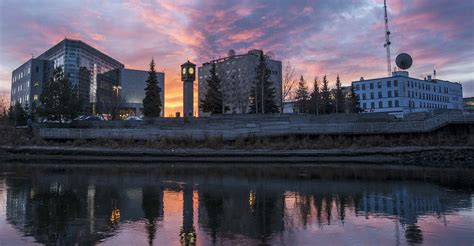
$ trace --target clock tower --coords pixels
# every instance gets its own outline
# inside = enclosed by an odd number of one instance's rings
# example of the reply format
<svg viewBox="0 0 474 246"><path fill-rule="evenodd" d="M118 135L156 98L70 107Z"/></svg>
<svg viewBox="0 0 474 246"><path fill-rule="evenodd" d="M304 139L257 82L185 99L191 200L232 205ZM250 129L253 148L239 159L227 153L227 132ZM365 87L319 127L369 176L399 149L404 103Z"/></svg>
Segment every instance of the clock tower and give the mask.
<svg viewBox="0 0 474 246"><path fill-rule="evenodd" d="M188 60L187 62L181 65L181 76L183 83L183 116L186 117L193 117L193 106L194 100L193 96L194 82L196 77L196 73L195 68L196 70L196 65L192 63Z"/></svg>

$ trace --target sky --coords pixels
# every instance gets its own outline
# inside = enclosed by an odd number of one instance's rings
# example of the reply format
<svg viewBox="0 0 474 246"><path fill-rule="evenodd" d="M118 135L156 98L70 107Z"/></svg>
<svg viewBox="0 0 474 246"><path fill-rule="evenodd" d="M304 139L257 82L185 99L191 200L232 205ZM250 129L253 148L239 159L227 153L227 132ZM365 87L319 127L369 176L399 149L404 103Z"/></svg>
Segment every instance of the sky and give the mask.
<svg viewBox="0 0 474 246"><path fill-rule="evenodd" d="M296 69L298 76L302 74L309 84L317 76L327 75L332 86L338 73L344 85L350 85L351 81L386 76L386 55L384 45L383 0L165 0L147 1L129 0L97 1L93 0L75 1L64 0L60 1L0 0L0 95L10 98L11 71L33 56L37 56L66 37L83 41L125 64L126 68L147 70L152 56L157 64L157 70L165 72L165 116L182 109L182 86L179 75L179 65L189 60L199 65L214 58L225 57L229 49L233 49L239 54L255 48L274 53L275 58L285 63L290 62ZM392 68L397 54L407 52L413 57L414 62L409 71L411 77L420 78L437 71L437 78L463 83L464 97L474 96L474 0L388 0L392 48Z"/></svg>

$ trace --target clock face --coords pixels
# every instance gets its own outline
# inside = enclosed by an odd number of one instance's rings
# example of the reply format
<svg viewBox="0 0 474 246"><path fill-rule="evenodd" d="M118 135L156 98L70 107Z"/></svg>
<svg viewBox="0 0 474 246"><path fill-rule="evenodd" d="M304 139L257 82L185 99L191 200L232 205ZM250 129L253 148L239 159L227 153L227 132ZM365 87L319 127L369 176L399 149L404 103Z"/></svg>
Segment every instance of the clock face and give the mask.
<svg viewBox="0 0 474 246"><path fill-rule="evenodd" d="M194 74L194 68L190 67L188 70L189 74Z"/></svg>
<svg viewBox="0 0 474 246"><path fill-rule="evenodd" d="M183 67L182 72L183 75L186 74L186 68L184 68Z"/></svg>

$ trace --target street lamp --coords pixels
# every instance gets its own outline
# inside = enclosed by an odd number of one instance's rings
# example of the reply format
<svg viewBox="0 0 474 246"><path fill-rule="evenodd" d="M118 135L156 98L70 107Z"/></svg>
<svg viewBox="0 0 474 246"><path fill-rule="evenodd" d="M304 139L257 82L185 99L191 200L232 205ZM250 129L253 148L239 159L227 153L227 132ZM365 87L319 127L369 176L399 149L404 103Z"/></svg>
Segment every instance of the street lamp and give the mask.
<svg viewBox="0 0 474 246"><path fill-rule="evenodd" d="M123 88L119 85L113 85L112 88L113 90L116 94L116 100L113 113L113 117L115 120L116 116L116 112L119 106L119 90L120 90Z"/></svg>
<svg viewBox="0 0 474 246"><path fill-rule="evenodd" d="M119 90L120 90L123 88L119 85L114 85L113 87L113 91L116 93L117 100L118 98Z"/></svg>

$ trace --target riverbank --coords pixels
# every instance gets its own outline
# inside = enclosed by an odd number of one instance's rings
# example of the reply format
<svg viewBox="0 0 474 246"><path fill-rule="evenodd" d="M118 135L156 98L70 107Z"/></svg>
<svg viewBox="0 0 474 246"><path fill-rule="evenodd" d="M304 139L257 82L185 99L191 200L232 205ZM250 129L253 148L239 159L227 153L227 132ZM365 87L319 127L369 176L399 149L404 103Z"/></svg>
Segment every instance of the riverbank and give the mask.
<svg viewBox="0 0 474 246"><path fill-rule="evenodd" d="M97 147L49 146L0 146L0 158L1 162L43 163L67 164L72 163L93 163L112 162L118 164L148 164L181 163L208 164L213 163L222 165L243 163L254 164L317 164L340 163L379 164L390 164L425 167L456 168L474 168L474 147L383 147L361 148L321 149L286 150L258 149L248 150L228 149L190 148L162 149L150 148L121 148Z"/></svg>

